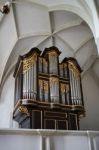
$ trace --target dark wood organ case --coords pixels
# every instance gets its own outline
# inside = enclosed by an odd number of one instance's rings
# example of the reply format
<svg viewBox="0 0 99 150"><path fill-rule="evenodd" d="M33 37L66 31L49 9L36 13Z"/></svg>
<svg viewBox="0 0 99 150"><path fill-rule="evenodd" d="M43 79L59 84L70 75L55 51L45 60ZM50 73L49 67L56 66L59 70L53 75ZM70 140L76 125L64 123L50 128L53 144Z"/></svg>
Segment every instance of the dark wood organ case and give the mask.
<svg viewBox="0 0 99 150"><path fill-rule="evenodd" d="M41 55L41 51L37 48L33 48L26 54L22 56L19 56L18 62L17 62L14 74L15 80L15 105L13 115L14 120L18 121L21 129L22 128L45 129L49 129L72 130L78 130L79 128L79 120L80 116L84 116L84 106L82 90L81 79L81 73L82 71L76 60L76 59L70 57L68 58L64 58L60 64L59 60L59 56L61 53L57 48L53 46L54 47L47 48L44 50L42 54Z"/></svg>

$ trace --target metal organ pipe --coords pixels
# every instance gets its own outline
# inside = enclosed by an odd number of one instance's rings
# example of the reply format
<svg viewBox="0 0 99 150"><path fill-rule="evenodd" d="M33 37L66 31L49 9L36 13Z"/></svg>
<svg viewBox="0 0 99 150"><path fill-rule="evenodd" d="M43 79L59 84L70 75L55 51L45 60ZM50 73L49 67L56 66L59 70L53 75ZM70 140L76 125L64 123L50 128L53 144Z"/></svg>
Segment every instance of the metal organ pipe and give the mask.
<svg viewBox="0 0 99 150"><path fill-rule="evenodd" d="M48 66L46 60L43 59L43 69L44 73L47 73L47 68Z"/></svg>
<svg viewBox="0 0 99 150"><path fill-rule="evenodd" d="M80 77L78 80L78 96L80 104L82 104L81 99L81 94L80 81Z"/></svg>
<svg viewBox="0 0 99 150"><path fill-rule="evenodd" d="M31 67L28 71L29 77L29 100L31 97L31 73L30 75L31 71Z"/></svg>
<svg viewBox="0 0 99 150"><path fill-rule="evenodd" d="M23 75L23 98L26 98L26 72L24 72Z"/></svg>
<svg viewBox="0 0 99 150"><path fill-rule="evenodd" d="M27 79L28 81L27 70L26 73L26 98L28 98L27 91L28 93L28 83Z"/></svg>
<svg viewBox="0 0 99 150"><path fill-rule="evenodd" d="M75 80L76 80L76 91L78 104L80 104L79 101L79 93L78 84L79 80L77 76Z"/></svg>
<svg viewBox="0 0 99 150"><path fill-rule="evenodd" d="M74 103L76 106L76 94L75 83L75 79L73 69L72 71L72 77L73 89L73 97Z"/></svg>
<svg viewBox="0 0 99 150"><path fill-rule="evenodd" d="M70 104L69 99L69 88L66 94L67 98L67 104L69 105Z"/></svg>
<svg viewBox="0 0 99 150"><path fill-rule="evenodd" d="M27 80L27 90L26 94L27 96L26 96L28 100L28 69L26 72Z"/></svg>
<svg viewBox="0 0 99 150"><path fill-rule="evenodd" d="M33 100L33 64L31 67L31 97Z"/></svg>
<svg viewBox="0 0 99 150"><path fill-rule="evenodd" d="M49 56L50 54L49 59L49 66L50 68L49 69L51 74L56 74L57 76L58 72L57 61L57 57L55 53L50 53Z"/></svg>
<svg viewBox="0 0 99 150"><path fill-rule="evenodd" d="M70 77L70 81L71 93L72 104L77 105L81 105L82 104L81 99L81 94L80 83L80 79L79 74L76 69L73 69L72 65L69 70Z"/></svg>
<svg viewBox="0 0 99 150"><path fill-rule="evenodd" d="M59 101L59 82L57 78L56 79L52 77L50 80L50 89L51 101L54 102L58 103Z"/></svg>
<svg viewBox="0 0 99 150"><path fill-rule="evenodd" d="M42 60L43 59L39 58L39 72L42 72Z"/></svg>
<svg viewBox="0 0 99 150"><path fill-rule="evenodd" d="M73 105L74 103L74 102L73 95L74 97L73 92L73 87L72 76L72 72L73 71L69 70L70 81L71 93L71 100Z"/></svg>
<svg viewBox="0 0 99 150"><path fill-rule="evenodd" d="M77 82L77 76L75 72L74 76L75 80L75 89L76 101L77 106L79 103L78 102L78 98L77 91L78 93Z"/></svg>
<svg viewBox="0 0 99 150"><path fill-rule="evenodd" d="M36 72L37 72L36 67L36 61L34 64L34 77L33 75L34 79L34 99L36 99L36 93L37 95L36 87L37 83Z"/></svg>
<svg viewBox="0 0 99 150"><path fill-rule="evenodd" d="M59 66L60 70L60 76L63 77L63 65L61 65Z"/></svg>

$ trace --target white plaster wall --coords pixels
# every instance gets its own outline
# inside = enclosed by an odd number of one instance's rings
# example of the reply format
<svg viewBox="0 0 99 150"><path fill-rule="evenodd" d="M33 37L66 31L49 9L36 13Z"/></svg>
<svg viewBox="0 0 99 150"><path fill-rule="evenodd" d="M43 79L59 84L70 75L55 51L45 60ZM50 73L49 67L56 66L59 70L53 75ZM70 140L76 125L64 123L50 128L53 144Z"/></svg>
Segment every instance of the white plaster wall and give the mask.
<svg viewBox="0 0 99 150"><path fill-rule="evenodd" d="M61 150L59 149L66 150L99 150L99 132L98 132L92 131L94 132L88 131L71 131L47 130L41 130L37 129L33 130L29 129L19 129L15 130L9 129L1 129L0 132L0 149L7 150L8 150L8 147L11 150L32 150Z"/></svg>
<svg viewBox="0 0 99 150"><path fill-rule="evenodd" d="M83 88L83 92L85 105L85 109L86 113L84 114L86 114L85 118L81 118L80 123L81 130L99 130L99 88L93 77L91 76L90 72L86 72L88 73L83 77L82 82Z"/></svg>
<svg viewBox="0 0 99 150"><path fill-rule="evenodd" d="M17 35L16 31L15 24L13 16L12 6L10 12L7 16L5 14L5 18L4 16L3 21L0 25L0 78L2 77L4 69L4 65L5 66L10 53L14 46L17 40Z"/></svg>
<svg viewBox="0 0 99 150"><path fill-rule="evenodd" d="M11 128L12 126L12 115L14 103L14 80L12 72L11 74L6 81L2 90L2 92L0 102L0 128Z"/></svg>

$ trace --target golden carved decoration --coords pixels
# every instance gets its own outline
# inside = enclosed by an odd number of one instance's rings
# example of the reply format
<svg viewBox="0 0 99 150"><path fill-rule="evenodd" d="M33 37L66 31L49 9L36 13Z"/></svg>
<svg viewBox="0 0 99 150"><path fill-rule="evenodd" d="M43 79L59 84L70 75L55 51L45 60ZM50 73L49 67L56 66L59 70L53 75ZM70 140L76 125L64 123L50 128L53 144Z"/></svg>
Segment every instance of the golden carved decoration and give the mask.
<svg viewBox="0 0 99 150"><path fill-rule="evenodd" d="M50 51L52 52L49 52L49 59L54 56L55 57L56 55L56 58L58 54L54 51Z"/></svg>
<svg viewBox="0 0 99 150"><path fill-rule="evenodd" d="M64 93L65 93L66 85L67 84L61 84L61 92Z"/></svg>
<svg viewBox="0 0 99 150"><path fill-rule="evenodd" d="M68 64L70 70L71 70L75 77L79 78L80 77L80 73L76 66L71 62L69 62L69 66Z"/></svg>
<svg viewBox="0 0 99 150"><path fill-rule="evenodd" d="M48 65L47 61L43 58L43 64L47 66Z"/></svg>
<svg viewBox="0 0 99 150"><path fill-rule="evenodd" d="M64 68L68 67L67 66L66 62L65 64L64 62Z"/></svg>
<svg viewBox="0 0 99 150"><path fill-rule="evenodd" d="M50 77L50 86L53 84L57 83L55 82L59 83L59 78L55 77Z"/></svg>
<svg viewBox="0 0 99 150"><path fill-rule="evenodd" d="M39 63L42 63L42 57L39 57Z"/></svg>
<svg viewBox="0 0 99 150"><path fill-rule="evenodd" d="M43 80L39 80L39 85L42 90L44 87L44 91L48 91L48 81Z"/></svg>
<svg viewBox="0 0 99 150"><path fill-rule="evenodd" d="M59 78L55 77L50 77L50 82L58 82L59 80Z"/></svg>
<svg viewBox="0 0 99 150"><path fill-rule="evenodd" d="M66 94L69 90L69 85L61 83L61 92L64 93L65 93L66 90Z"/></svg>
<svg viewBox="0 0 99 150"><path fill-rule="evenodd" d="M42 90L43 88L43 80L39 80L39 86Z"/></svg>
<svg viewBox="0 0 99 150"><path fill-rule="evenodd" d="M23 60L23 72L25 72L30 69L33 64L36 63L37 59L37 54L36 53L34 54L30 57L26 59Z"/></svg>
<svg viewBox="0 0 99 150"><path fill-rule="evenodd" d="M48 91L48 81L44 81L44 90L47 91Z"/></svg>
<svg viewBox="0 0 99 150"><path fill-rule="evenodd" d="M28 109L24 106L19 106L19 109L18 107L19 112L24 113L28 116L29 116L29 114Z"/></svg>

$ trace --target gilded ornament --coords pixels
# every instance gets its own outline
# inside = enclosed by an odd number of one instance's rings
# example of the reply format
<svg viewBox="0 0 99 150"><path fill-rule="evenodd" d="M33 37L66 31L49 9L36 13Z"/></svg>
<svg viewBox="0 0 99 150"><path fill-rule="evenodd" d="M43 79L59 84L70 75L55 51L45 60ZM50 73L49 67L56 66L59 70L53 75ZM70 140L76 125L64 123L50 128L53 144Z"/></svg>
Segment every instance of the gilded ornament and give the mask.
<svg viewBox="0 0 99 150"><path fill-rule="evenodd" d="M59 78L54 77L50 77L50 86L51 88L53 84L54 86L57 82L57 86L59 83Z"/></svg>
<svg viewBox="0 0 99 150"><path fill-rule="evenodd" d="M61 82L61 92L63 93L67 92L66 93L69 91L69 85L65 84L62 84Z"/></svg>
<svg viewBox="0 0 99 150"><path fill-rule="evenodd" d="M28 117L29 115L29 113L27 107L23 106L19 106L18 110L20 111L18 112L25 113Z"/></svg>
<svg viewBox="0 0 99 150"><path fill-rule="evenodd" d="M69 69L71 70L75 77L79 78L80 77L80 73L76 66L71 62L69 60Z"/></svg>
<svg viewBox="0 0 99 150"><path fill-rule="evenodd" d="M47 91L48 91L48 81L43 81L44 83L44 90Z"/></svg>
<svg viewBox="0 0 99 150"><path fill-rule="evenodd" d="M30 57L23 60L23 72L26 72L27 71L31 68L34 63L36 63L37 59L37 54L36 53L34 54Z"/></svg>

